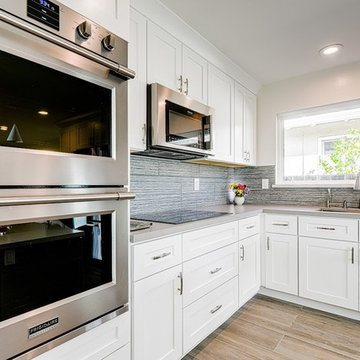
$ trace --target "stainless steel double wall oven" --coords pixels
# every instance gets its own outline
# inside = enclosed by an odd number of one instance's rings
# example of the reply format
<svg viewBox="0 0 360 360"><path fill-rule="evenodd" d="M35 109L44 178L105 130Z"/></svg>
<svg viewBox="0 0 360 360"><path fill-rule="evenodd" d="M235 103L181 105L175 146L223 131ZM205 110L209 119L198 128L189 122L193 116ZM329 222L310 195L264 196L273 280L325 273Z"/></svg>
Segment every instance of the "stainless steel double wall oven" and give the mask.
<svg viewBox="0 0 360 360"><path fill-rule="evenodd" d="M30 359L92 326L127 310L128 296L128 250L129 200L134 196L127 191L128 179L127 106L127 80L135 76L127 67L127 43L97 24L55 1L41 0L0 0L0 359Z"/></svg>

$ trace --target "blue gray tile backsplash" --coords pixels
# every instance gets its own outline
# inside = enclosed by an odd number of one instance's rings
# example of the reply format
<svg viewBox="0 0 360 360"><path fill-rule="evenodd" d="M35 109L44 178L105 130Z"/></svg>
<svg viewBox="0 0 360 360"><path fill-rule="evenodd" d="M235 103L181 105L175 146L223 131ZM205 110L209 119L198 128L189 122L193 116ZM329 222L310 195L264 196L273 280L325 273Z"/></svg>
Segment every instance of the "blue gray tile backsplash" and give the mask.
<svg viewBox="0 0 360 360"><path fill-rule="evenodd" d="M242 168L231 168L187 163L174 160L157 159L134 155L131 155L131 190L137 194L136 199L131 202L131 215L148 212L181 209L203 209L207 206L227 204L228 185L234 181L246 184L252 190L246 199L246 203L259 204L267 203L274 204L287 204L325 206L327 195L327 188L271 188L275 181L275 166L252 167ZM356 191L350 188L332 188L332 201L341 204L345 199L353 206L358 206L360 195L360 191ZM200 191L194 191L193 178L200 178ZM269 189L261 189L262 179L269 179Z"/></svg>

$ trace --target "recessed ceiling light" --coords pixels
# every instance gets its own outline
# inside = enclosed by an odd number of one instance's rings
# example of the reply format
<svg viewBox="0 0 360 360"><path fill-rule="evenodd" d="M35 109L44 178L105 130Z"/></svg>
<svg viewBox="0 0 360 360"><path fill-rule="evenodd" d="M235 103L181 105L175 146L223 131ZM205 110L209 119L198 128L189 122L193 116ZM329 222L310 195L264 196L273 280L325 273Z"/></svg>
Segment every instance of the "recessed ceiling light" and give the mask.
<svg viewBox="0 0 360 360"><path fill-rule="evenodd" d="M333 45L329 45L319 50L319 53L322 55L327 56L332 55L340 51L344 46L341 44L331 44Z"/></svg>
<svg viewBox="0 0 360 360"><path fill-rule="evenodd" d="M38 110L38 114L43 115L48 115L48 111L44 110L40 110L39 112Z"/></svg>
<svg viewBox="0 0 360 360"><path fill-rule="evenodd" d="M7 131L8 130L8 126L0 126L0 131Z"/></svg>

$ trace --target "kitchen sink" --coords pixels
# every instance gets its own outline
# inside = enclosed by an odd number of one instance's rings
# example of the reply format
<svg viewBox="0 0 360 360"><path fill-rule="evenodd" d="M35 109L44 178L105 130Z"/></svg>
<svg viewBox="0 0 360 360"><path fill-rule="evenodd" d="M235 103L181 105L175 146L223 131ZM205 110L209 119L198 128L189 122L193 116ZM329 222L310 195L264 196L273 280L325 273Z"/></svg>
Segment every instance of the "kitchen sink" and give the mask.
<svg viewBox="0 0 360 360"><path fill-rule="evenodd" d="M329 212L334 212L351 213L359 213L360 215L360 208L354 208L348 207L350 208L336 207L324 207L319 209L318 210L318 211Z"/></svg>

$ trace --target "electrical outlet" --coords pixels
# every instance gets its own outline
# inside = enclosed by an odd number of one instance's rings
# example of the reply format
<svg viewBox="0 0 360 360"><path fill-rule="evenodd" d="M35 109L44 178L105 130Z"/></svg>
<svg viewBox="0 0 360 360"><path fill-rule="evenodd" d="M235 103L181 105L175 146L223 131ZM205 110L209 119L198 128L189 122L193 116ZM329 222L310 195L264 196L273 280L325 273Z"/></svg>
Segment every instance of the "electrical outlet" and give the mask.
<svg viewBox="0 0 360 360"><path fill-rule="evenodd" d="M200 185L200 179L198 178L194 178L194 191L199 191Z"/></svg>
<svg viewBox="0 0 360 360"><path fill-rule="evenodd" d="M269 179L262 179L262 189L269 189Z"/></svg>

